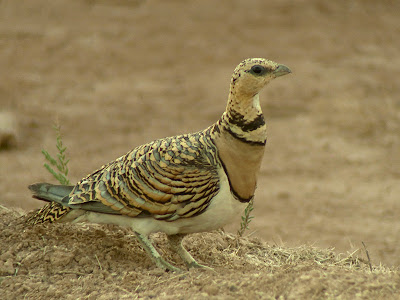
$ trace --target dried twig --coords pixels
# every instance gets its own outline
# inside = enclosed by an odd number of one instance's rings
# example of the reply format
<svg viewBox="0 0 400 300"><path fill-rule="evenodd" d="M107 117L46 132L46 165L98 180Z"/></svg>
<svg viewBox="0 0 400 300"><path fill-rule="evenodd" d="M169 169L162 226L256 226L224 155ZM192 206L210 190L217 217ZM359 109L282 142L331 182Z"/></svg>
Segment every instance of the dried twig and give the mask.
<svg viewBox="0 0 400 300"><path fill-rule="evenodd" d="M95 257L98 263L100 270L103 270L102 266L98 258L97 254L95 254Z"/></svg>
<svg viewBox="0 0 400 300"><path fill-rule="evenodd" d="M366 253L368 259L368 263L370 268L371 273L373 271L371 262L368 250L367 249L365 244L364 243L363 241L362 243L364 247L364 249Z"/></svg>

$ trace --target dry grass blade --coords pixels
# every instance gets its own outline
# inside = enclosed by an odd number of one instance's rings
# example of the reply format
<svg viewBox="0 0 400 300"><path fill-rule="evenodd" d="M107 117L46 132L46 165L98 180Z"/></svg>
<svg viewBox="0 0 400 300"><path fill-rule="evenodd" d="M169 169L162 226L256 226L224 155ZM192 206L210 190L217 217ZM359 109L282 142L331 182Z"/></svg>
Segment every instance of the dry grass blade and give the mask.
<svg viewBox="0 0 400 300"><path fill-rule="evenodd" d="M368 262L370 269L371 273L373 271L371 262L370 258L369 253L364 242L362 242L362 244L366 253L368 261Z"/></svg>

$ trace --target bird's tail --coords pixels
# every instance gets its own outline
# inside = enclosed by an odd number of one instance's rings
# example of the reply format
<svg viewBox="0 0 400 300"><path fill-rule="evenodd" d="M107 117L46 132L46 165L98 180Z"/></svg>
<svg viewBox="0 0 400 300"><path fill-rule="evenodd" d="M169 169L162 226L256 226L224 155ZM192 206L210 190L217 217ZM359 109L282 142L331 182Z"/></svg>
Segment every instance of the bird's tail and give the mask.
<svg viewBox="0 0 400 300"><path fill-rule="evenodd" d="M54 185L46 183L37 183L29 186L28 188L32 191L33 195L34 198L50 202L54 202L61 203L62 199L66 197L72 190L74 186L58 185Z"/></svg>
<svg viewBox="0 0 400 300"><path fill-rule="evenodd" d="M66 215L70 212L71 208L62 205L61 200L67 196L72 190L74 186L55 185L44 183L39 183L28 186L32 192L34 198L50 202L43 207L27 215L26 223L32 225L49 222L51 223L57 221Z"/></svg>

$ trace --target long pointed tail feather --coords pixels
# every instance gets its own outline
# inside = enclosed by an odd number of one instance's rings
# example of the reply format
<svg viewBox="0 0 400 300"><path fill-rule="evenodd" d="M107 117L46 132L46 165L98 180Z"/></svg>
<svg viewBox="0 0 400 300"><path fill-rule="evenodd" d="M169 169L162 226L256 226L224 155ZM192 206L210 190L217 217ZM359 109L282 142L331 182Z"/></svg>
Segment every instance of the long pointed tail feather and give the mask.
<svg viewBox="0 0 400 300"><path fill-rule="evenodd" d="M37 183L29 186L28 187L32 192L34 198L50 202L54 202L61 203L61 200L65 197L72 191L73 187L74 186L56 185L45 183Z"/></svg>
<svg viewBox="0 0 400 300"><path fill-rule="evenodd" d="M72 190L74 186L54 185L46 183L37 183L31 185L28 187L32 192L34 198L49 202L41 208L31 213L27 216L26 223L32 225L49 222L55 222L63 217L68 214L71 210L71 208L64 206L60 204L61 200L69 194Z"/></svg>

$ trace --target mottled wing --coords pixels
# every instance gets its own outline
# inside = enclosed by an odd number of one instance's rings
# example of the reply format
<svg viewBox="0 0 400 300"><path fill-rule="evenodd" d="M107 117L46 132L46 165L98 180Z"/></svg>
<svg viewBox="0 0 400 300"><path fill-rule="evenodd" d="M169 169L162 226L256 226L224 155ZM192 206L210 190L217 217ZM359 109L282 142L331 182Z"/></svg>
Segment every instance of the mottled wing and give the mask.
<svg viewBox="0 0 400 300"><path fill-rule="evenodd" d="M107 165L79 182L70 195L68 206L108 213L117 213L132 216L151 216L157 219L171 221L181 218L194 216L203 212L208 206L211 199L219 192L219 178L217 169L215 146L210 140L207 131L190 135L186 135L158 140L135 149L126 155Z"/></svg>

